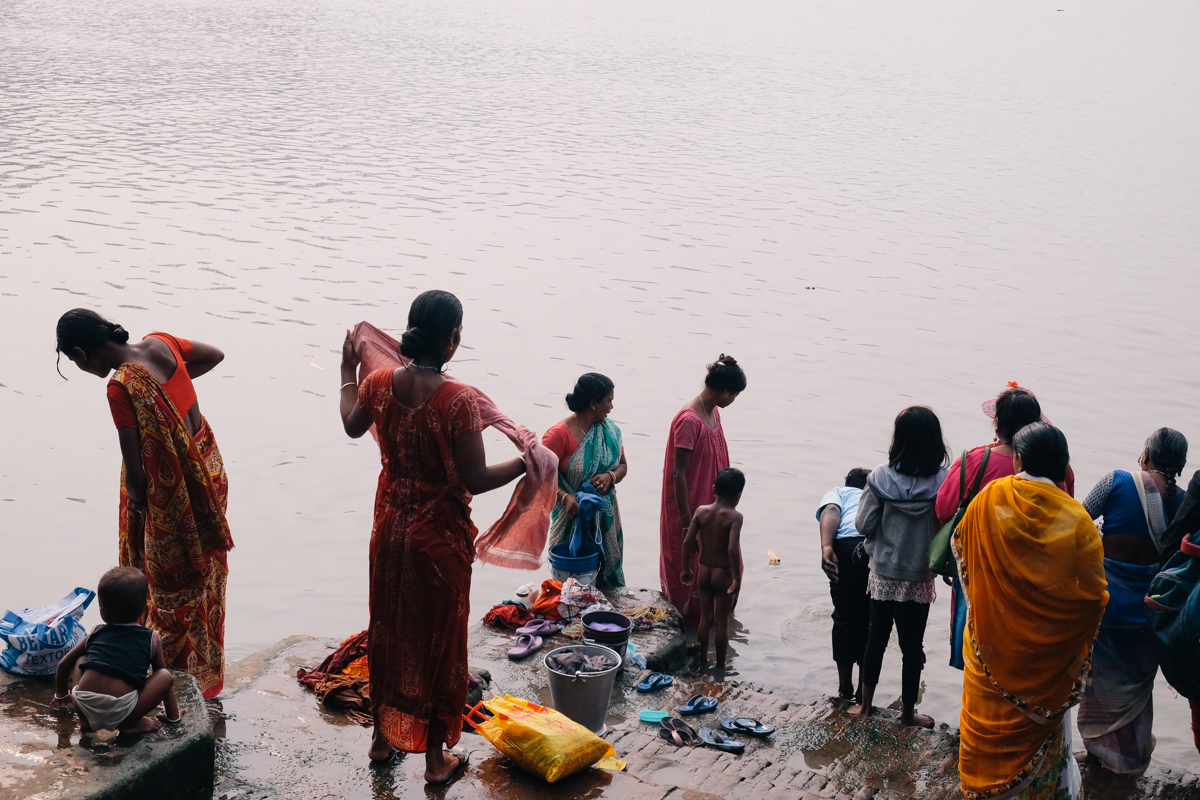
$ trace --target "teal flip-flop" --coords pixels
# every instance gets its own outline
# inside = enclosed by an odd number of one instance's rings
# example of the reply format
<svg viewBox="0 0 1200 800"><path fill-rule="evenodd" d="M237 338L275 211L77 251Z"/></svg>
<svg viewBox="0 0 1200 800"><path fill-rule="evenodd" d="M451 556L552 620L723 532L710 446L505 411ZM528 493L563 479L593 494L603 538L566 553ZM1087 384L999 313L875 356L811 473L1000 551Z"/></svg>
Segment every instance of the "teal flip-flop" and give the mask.
<svg viewBox="0 0 1200 800"><path fill-rule="evenodd" d="M653 724L659 724L661 721L669 716L669 712L665 711L651 710L644 710L639 713L639 717L642 722Z"/></svg>

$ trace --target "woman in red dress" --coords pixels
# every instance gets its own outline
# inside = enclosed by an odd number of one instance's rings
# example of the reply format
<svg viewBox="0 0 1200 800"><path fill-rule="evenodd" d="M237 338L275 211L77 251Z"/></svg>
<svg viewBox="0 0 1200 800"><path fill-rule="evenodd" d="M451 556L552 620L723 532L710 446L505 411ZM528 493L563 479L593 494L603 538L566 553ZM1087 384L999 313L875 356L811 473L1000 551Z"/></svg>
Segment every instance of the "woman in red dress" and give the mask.
<svg viewBox="0 0 1200 800"><path fill-rule="evenodd" d="M167 664L194 675L206 700L215 697L223 689L225 594L228 572L227 554L233 545L225 515L229 481L211 428L201 412L191 380L211 371L225 356L216 347L155 332L130 345L128 332L90 310L77 308L62 315L57 326L57 349L83 371L109 380L107 393L123 456L119 514L119 565L145 570L149 583L149 603L144 625L160 632Z"/></svg>
<svg viewBox="0 0 1200 800"><path fill-rule="evenodd" d="M717 361L709 365L703 390L679 411L672 422L665 455L660 522L660 581L662 590L683 616L689 628L695 629L699 624L700 610L698 583L685 584L681 580L683 569L682 544L693 513L699 506L714 503L716 474L731 464L718 409L728 407L746 387L746 375L733 357L722 354ZM688 570L693 576L698 571L699 553L692 557Z"/></svg>
<svg viewBox="0 0 1200 800"><path fill-rule="evenodd" d="M373 371L358 385L355 378L360 359L349 331L343 349L340 409L346 433L357 439L375 425L383 463L378 483L370 548L370 612L368 657L374 729L369 755L373 761L388 760L395 750L426 753L426 782L442 785L463 772L469 759L463 750L443 750L459 742L468 687L467 654L469 595L476 530L470 518L470 497L503 486L520 476L526 467L521 456L493 466L486 465L479 406L472 388L442 376L443 365L454 357L462 338L462 306L454 294L430 290L414 299L400 346L403 367Z"/></svg>

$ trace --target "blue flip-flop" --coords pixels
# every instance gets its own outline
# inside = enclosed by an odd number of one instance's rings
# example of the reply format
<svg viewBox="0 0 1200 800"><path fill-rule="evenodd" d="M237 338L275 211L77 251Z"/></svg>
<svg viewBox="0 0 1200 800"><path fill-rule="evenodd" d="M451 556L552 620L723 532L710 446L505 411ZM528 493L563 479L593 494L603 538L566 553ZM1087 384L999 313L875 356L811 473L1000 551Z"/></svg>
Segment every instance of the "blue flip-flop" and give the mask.
<svg viewBox="0 0 1200 800"><path fill-rule="evenodd" d="M656 672L649 675L638 684L636 688L639 693L649 693L673 685L673 677Z"/></svg>
<svg viewBox="0 0 1200 800"><path fill-rule="evenodd" d="M694 696L683 706L678 709L678 713L682 716L686 716L695 715L708 712L716 709L718 705L718 701L714 698L698 694Z"/></svg>
<svg viewBox="0 0 1200 800"><path fill-rule="evenodd" d="M776 727L772 725L764 725L755 719L745 718L723 718L720 723L721 727L728 732L761 737L769 736L776 731Z"/></svg>

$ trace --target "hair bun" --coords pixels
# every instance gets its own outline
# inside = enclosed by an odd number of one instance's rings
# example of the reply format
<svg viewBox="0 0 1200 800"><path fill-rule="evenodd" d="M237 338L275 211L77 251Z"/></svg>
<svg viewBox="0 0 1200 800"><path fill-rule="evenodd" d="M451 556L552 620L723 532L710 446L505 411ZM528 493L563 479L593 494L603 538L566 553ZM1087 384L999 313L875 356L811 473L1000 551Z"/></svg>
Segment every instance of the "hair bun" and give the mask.
<svg viewBox="0 0 1200 800"><path fill-rule="evenodd" d="M112 323L108 323L108 338L113 341L119 344L123 344L127 343L130 337L129 333L122 326Z"/></svg>

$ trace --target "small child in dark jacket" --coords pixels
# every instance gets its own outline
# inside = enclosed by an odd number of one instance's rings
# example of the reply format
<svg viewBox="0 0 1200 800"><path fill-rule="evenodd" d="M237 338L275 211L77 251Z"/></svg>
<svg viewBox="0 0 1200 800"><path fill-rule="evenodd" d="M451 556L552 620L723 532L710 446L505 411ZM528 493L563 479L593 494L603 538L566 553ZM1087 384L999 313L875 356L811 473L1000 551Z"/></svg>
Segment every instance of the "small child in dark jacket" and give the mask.
<svg viewBox="0 0 1200 800"><path fill-rule="evenodd" d="M73 707L79 715L83 732L105 729L129 733L142 733L160 729L162 721L179 723L181 714L173 689L173 678L167 669L158 632L146 628L138 623L147 608L148 582L144 572L128 567L116 567L105 573L99 583L97 597L103 624L99 625L59 663L56 675L56 692L53 703L57 707ZM144 716L162 701L166 713L150 719Z"/></svg>

